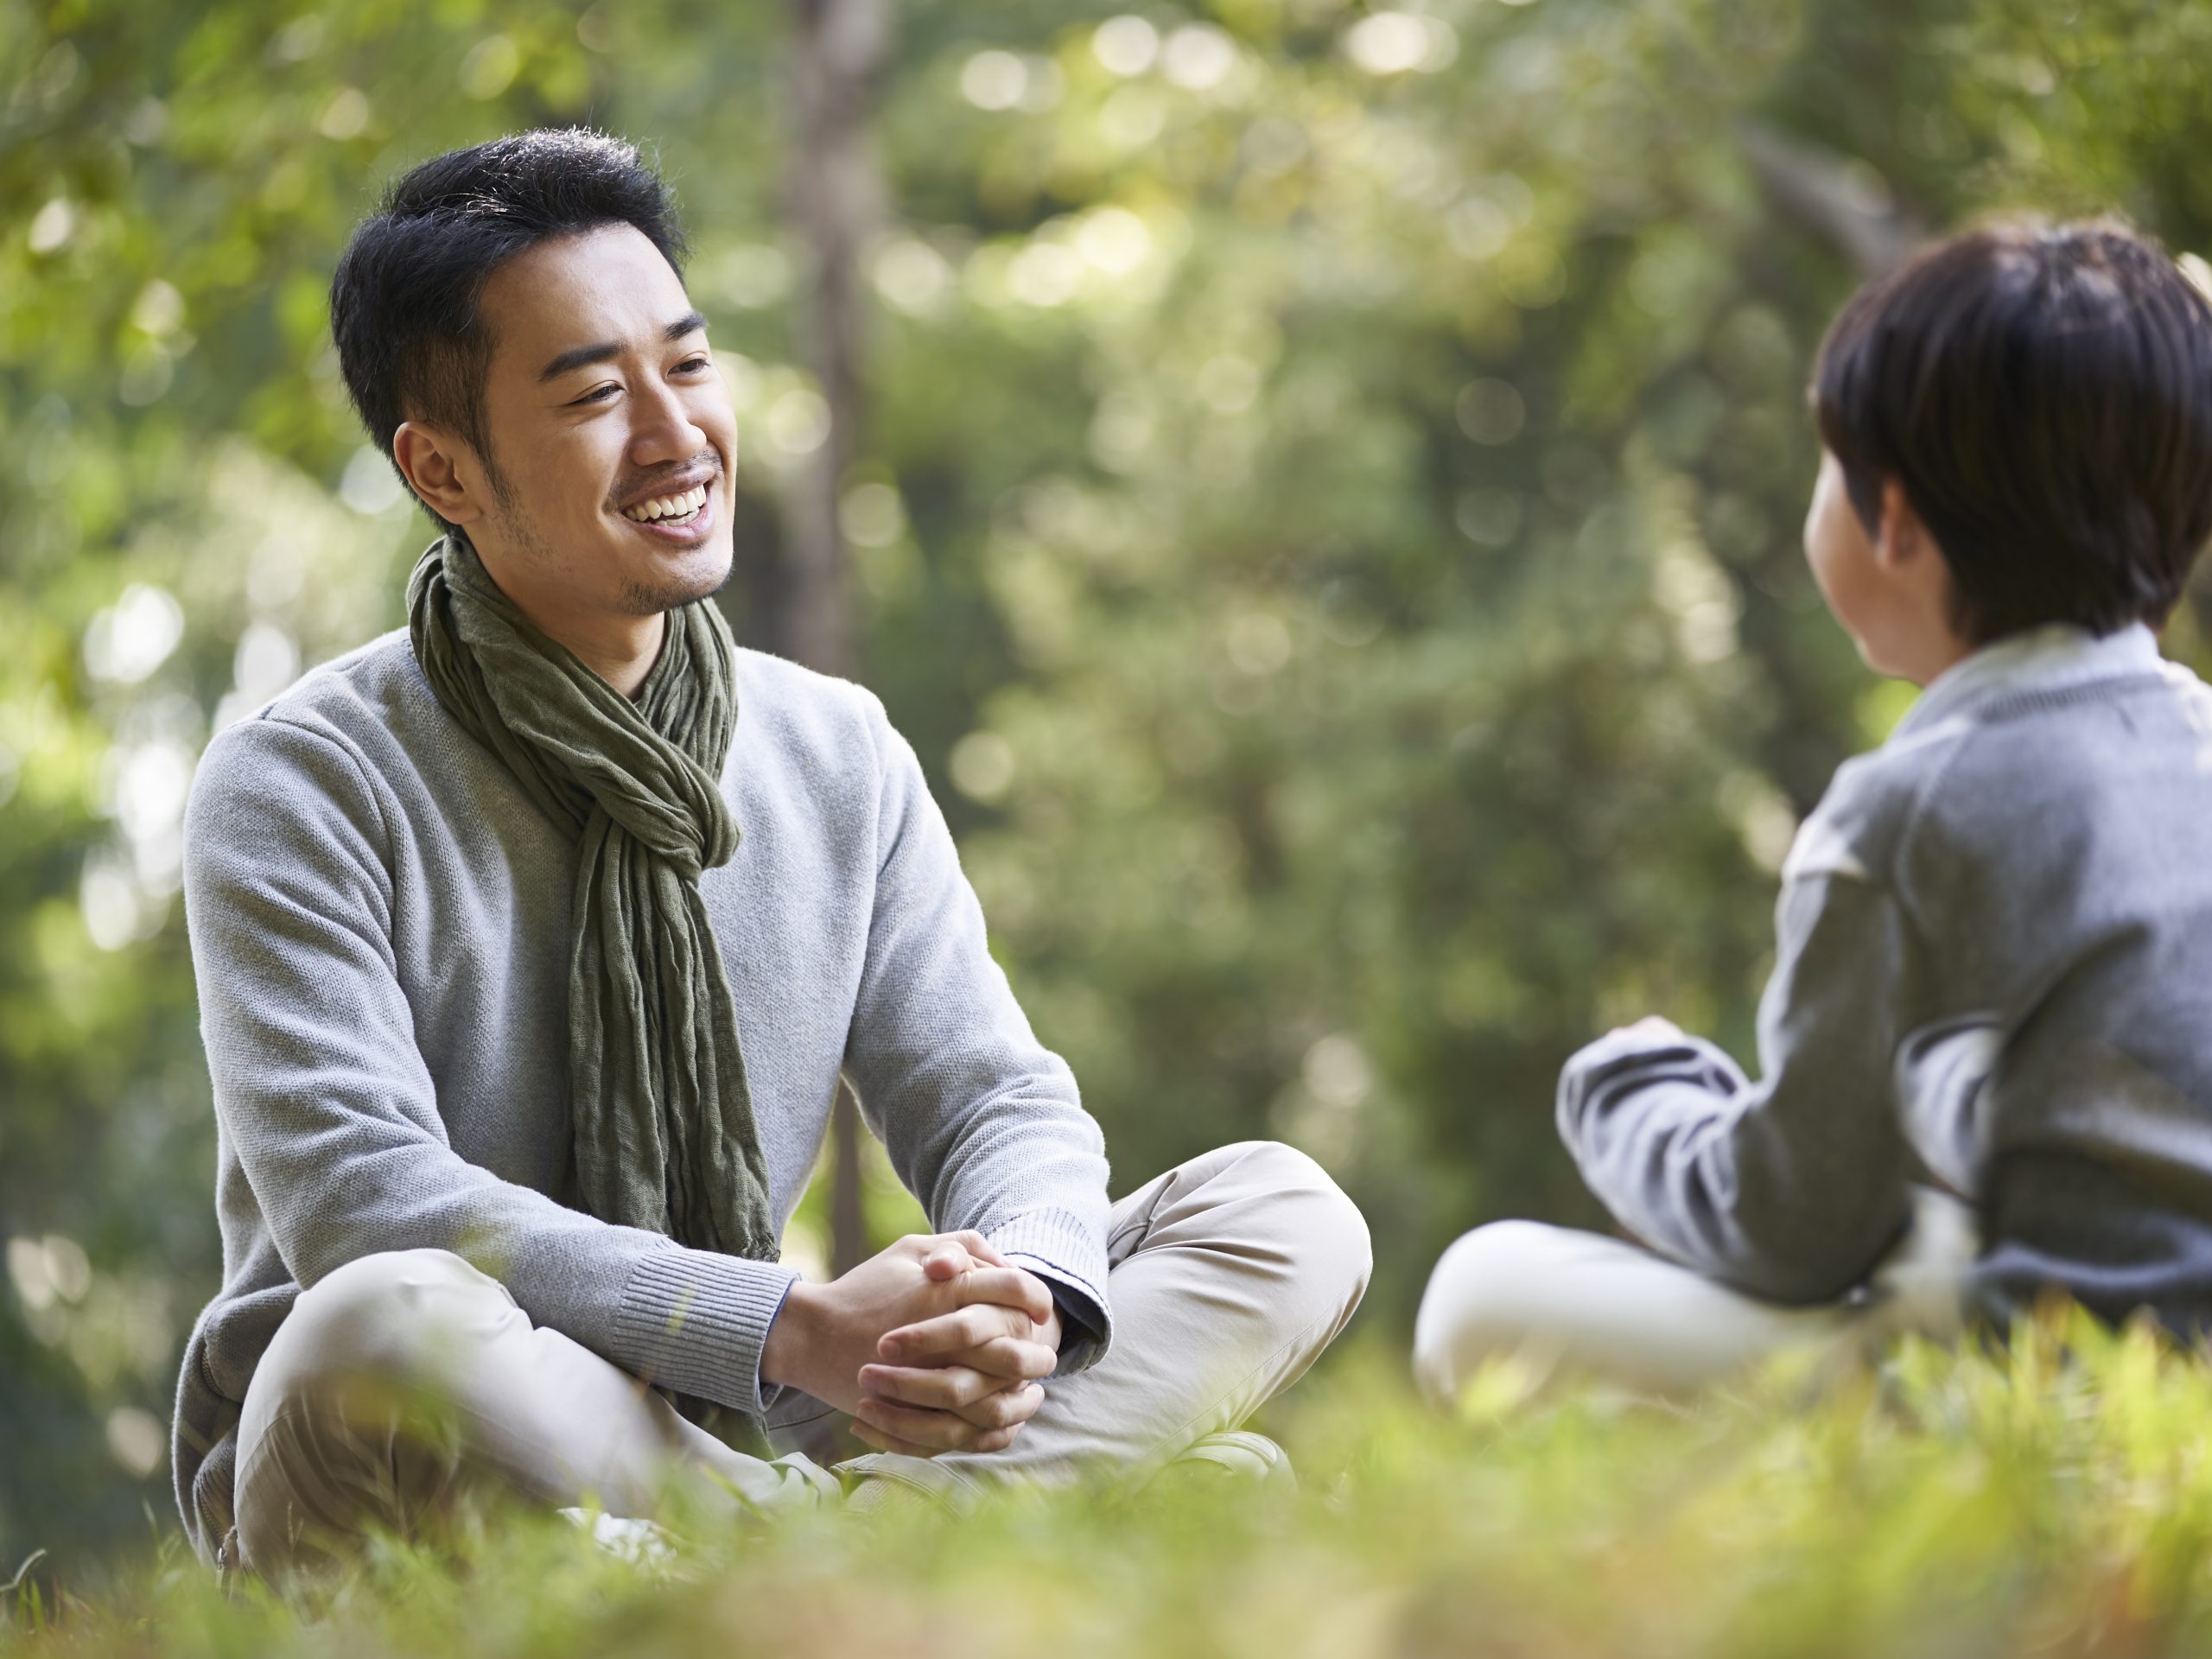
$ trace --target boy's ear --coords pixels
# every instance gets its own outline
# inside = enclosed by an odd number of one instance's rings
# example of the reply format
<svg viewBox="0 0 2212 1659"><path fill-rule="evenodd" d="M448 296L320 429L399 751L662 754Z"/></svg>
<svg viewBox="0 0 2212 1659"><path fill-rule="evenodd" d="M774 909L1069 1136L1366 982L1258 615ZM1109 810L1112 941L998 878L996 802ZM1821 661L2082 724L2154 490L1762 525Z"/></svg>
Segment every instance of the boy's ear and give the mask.
<svg viewBox="0 0 2212 1659"><path fill-rule="evenodd" d="M1893 476L1884 480L1880 513L1872 547L1878 562L1892 568L1907 564L1934 551L1934 542L1903 487L1901 481Z"/></svg>
<svg viewBox="0 0 2212 1659"><path fill-rule="evenodd" d="M401 473L423 502L441 518L452 524L473 524L483 517L483 510L456 468L455 461L463 446L451 434L435 425L410 421L398 426L392 439L393 457Z"/></svg>

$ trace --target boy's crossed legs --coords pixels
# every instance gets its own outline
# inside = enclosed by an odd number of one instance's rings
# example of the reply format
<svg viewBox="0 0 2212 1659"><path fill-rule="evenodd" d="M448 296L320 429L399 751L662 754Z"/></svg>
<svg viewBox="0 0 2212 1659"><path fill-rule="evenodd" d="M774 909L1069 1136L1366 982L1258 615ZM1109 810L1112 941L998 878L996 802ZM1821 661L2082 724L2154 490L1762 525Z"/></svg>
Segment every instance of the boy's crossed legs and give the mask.
<svg viewBox="0 0 2212 1659"><path fill-rule="evenodd" d="M1413 1366L1421 1390L1433 1403L1450 1404L1486 1362L1511 1357L1529 1368L1532 1382L1580 1376L1649 1395L1676 1396L1737 1376L1777 1354L1874 1343L1905 1332L1948 1337L1961 1328L1965 1281L1977 1250L1975 1223L1967 1206L1931 1188L1916 1189L1911 1229L1873 1274L1861 1295L1840 1303L1795 1306L1762 1301L1620 1238L1526 1221L1497 1222L1465 1234L1441 1257L1425 1291L1416 1323Z"/></svg>

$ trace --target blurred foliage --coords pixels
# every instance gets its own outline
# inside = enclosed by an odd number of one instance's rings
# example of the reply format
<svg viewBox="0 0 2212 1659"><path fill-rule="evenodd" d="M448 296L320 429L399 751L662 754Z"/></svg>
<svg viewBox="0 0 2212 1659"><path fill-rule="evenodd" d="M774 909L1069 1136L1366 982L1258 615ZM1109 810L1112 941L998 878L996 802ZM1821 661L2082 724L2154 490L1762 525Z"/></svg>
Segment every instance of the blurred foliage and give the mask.
<svg viewBox="0 0 2212 1659"><path fill-rule="evenodd" d="M1213 1142L1275 1134L1320 1155L1376 1219L1381 1269L1368 1319L1395 1342L1433 1256L1464 1225L1507 1213L1592 1218L1549 1127L1558 1062L1605 1024L1656 1009L1745 1047L1780 850L1840 757L1879 736L1901 708L1822 615L1796 545L1815 453L1801 390L1822 325L1859 276L1840 226L1793 208L1754 154L1783 143L1859 224L1939 226L1993 209L2121 210L2183 251L2212 249L2212 3L2152 0L1428 0L1409 11L1317 0L1194 0L1108 19L1064 0L908 0L878 128L887 218L872 258L874 416L845 497L873 683L932 771L1020 997L1106 1125L1121 1189ZM176 893L178 812L207 734L313 663L397 621L404 569L426 537L346 409L327 338L325 284L350 226L410 162L526 124L588 120L656 143L696 235L692 276L744 423L742 573L728 601L753 639L778 579L777 492L823 435L793 334L807 264L781 213L781 11L678 0L366 0L317 9L282 0L0 0L0 1560L168 1524L162 1434L180 1337L220 1274L209 1192L213 1136Z"/></svg>
<svg viewBox="0 0 2212 1659"><path fill-rule="evenodd" d="M733 1537L727 1522L677 1534L678 1549L641 1566L611 1558L551 1516L479 1515L430 1544L383 1544L365 1566L285 1601L256 1586L227 1595L175 1546L149 1567L28 1575L30 1593L0 1599L0 1651L35 1659L196 1659L337 1653L553 1659L616 1651L679 1656L1025 1656L1392 1659L1498 1655L1521 1659L1770 1659L1876 1654L1905 1659L2009 1655L2198 1655L2212 1642L2212 1473L2199 1449L2212 1404L2212 1371L2145 1328L2117 1337L2079 1319L2022 1332L2009 1353L1959 1355L1910 1344L1876 1378L1849 1367L1822 1379L1785 1369L1680 1414L1583 1394L1531 1403L1499 1375L1463 1422L1442 1422L1413 1406L1394 1351L1335 1367L1298 1394L1286 1433L1306 1481L1299 1495L1175 1471L1166 1491L1027 1494L992 1501L954 1528L919 1505L877 1516L801 1515L760 1537Z"/></svg>

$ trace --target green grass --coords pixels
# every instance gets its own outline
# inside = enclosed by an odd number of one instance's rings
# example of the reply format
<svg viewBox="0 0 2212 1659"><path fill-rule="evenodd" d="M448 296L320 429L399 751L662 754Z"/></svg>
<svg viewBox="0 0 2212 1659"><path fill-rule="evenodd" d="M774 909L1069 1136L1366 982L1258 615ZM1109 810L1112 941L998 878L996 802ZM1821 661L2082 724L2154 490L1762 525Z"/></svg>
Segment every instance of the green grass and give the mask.
<svg viewBox="0 0 2212 1659"><path fill-rule="evenodd" d="M605 1656L1015 1656L1313 1655L1657 1656L2139 1654L2212 1651L2212 1368L2143 1330L2112 1336L2075 1319L2050 1319L1993 1357L1909 1344L1873 1373L1769 1375L1681 1413L1579 1393L1532 1404L1498 1373L1460 1421L1438 1422L1408 1400L1391 1356L1357 1354L1302 1389L1273 1426L1294 1448L1306 1485L1294 1497L1203 1484L1134 1497L1100 1491L1001 1500L957 1526L925 1514L803 1517L761 1535L695 1541L673 1575L613 1560L561 1522L505 1513L473 1517L435 1546L381 1544L361 1567L287 1600L260 1588L225 1595L171 1541L154 1560L73 1583L28 1577L0 1630L0 1652L32 1656L467 1655L474 1659Z"/></svg>

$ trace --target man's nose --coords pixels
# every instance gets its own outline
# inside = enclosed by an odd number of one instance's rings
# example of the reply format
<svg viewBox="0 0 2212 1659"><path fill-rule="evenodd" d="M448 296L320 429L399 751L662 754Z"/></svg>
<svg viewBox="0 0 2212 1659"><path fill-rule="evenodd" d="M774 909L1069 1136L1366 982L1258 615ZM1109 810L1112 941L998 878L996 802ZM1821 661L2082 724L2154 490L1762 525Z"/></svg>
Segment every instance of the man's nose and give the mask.
<svg viewBox="0 0 2212 1659"><path fill-rule="evenodd" d="M632 405L636 413L636 423L629 447L629 458L634 464L647 465L688 460L709 448L709 441L676 388L663 384L639 396Z"/></svg>

